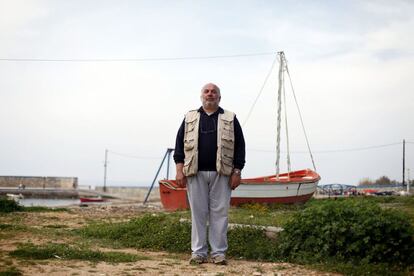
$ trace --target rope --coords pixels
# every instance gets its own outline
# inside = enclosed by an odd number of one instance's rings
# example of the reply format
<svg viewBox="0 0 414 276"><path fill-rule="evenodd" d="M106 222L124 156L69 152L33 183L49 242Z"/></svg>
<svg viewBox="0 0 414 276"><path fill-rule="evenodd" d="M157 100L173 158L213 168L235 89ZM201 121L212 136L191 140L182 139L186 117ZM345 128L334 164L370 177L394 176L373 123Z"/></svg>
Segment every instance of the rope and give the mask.
<svg viewBox="0 0 414 276"><path fill-rule="evenodd" d="M0 61L11 62L137 62L160 61L170 61L193 60L215 59L226 58L232 58L245 57L260 56L273 55L275 52L260 52L262 53L242 54L227 55L205 56L181 57L172 57L140 58L114 58L104 59L106 58L98 59L99 58L93 59L52 59L30 58L0 58Z"/></svg>
<svg viewBox="0 0 414 276"><path fill-rule="evenodd" d="M287 116L286 97L284 82L284 73L283 75L283 98L284 104L285 122L286 133L287 149L287 161L288 173L288 177L290 177L291 167L290 153L289 140L288 121Z"/></svg>
<svg viewBox="0 0 414 276"><path fill-rule="evenodd" d="M286 71L288 75L290 83L296 105L299 115L302 127L306 141L308 149L310 155L314 170L317 171L316 167L312 153L307 135L304 125L303 120L299 106L295 93L292 82L291 78L287 64L286 65Z"/></svg>
<svg viewBox="0 0 414 276"><path fill-rule="evenodd" d="M265 86L273 70L274 66L275 65L278 58L277 54L273 62L272 63L271 67L260 89L258 94L255 99L249 111L247 116L242 125L242 127L244 127L250 117L251 114L259 98L262 93Z"/></svg>
<svg viewBox="0 0 414 276"><path fill-rule="evenodd" d="M391 146L400 145L403 143L401 142L396 142L398 143L383 144L385 145L370 146L358 148L345 149L341 150L327 150L313 151L316 153L328 153L347 152L351 152L367 150L379 148L387 147ZM253 149L247 149L250 151L262 152L275 153L275 151L273 150ZM309 151L290 151L290 153L298 153L302 154L305 153L309 153ZM407 141L406 144L408 143Z"/></svg>

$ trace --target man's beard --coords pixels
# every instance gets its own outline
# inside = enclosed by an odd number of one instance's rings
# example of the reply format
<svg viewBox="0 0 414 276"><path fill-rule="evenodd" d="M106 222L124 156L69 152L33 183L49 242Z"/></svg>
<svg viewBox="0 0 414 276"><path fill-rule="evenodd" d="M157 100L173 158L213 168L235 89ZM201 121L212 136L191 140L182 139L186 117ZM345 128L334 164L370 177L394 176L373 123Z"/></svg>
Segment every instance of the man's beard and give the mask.
<svg viewBox="0 0 414 276"><path fill-rule="evenodd" d="M210 109L217 108L218 106L218 102L214 101L203 100L202 103L203 103L203 107Z"/></svg>

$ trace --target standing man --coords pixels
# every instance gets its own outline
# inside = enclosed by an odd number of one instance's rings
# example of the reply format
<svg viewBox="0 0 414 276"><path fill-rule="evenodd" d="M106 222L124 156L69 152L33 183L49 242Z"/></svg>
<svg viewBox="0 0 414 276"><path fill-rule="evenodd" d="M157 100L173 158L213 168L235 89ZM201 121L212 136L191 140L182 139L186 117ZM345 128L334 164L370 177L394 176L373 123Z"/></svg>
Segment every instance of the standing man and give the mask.
<svg viewBox="0 0 414 276"><path fill-rule="evenodd" d="M197 110L191 110L185 116L177 135L174 157L176 165L176 180L179 187L186 187L191 210L192 227L191 242L192 255L189 264L199 264L207 262L208 247L207 242L207 222L209 226L208 238L211 249L211 258L214 264L227 265L225 254L228 248L227 241L228 211L230 203L231 191L240 185L241 173L245 163L245 143L241 127L234 113L223 109L219 105L221 98L219 86L209 82L201 89L201 96L202 106Z"/></svg>

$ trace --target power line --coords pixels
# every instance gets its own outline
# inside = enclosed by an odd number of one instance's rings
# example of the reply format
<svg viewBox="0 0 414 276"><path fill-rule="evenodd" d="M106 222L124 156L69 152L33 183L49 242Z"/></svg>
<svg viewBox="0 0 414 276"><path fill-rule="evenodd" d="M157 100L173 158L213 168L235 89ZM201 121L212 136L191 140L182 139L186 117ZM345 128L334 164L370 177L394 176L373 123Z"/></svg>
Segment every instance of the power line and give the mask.
<svg viewBox="0 0 414 276"><path fill-rule="evenodd" d="M388 147L396 145L400 145L403 143L401 142L396 142L398 143L393 143L380 145L363 147L358 148L354 148L339 150L325 150L313 151L313 153L330 153L343 152L347 152L360 151L373 149L380 148ZM273 153L276 151L270 150L250 149L249 148L250 151L265 152L269 152ZM292 153L308 153L308 151L289 151Z"/></svg>
<svg viewBox="0 0 414 276"><path fill-rule="evenodd" d="M116 152L109 150L108 151L108 152L116 155L125 157L129 158L140 159L160 159L160 157L148 156L138 156L132 155Z"/></svg>
<svg viewBox="0 0 414 276"><path fill-rule="evenodd" d="M249 57L260 56L274 55L276 52L260 52L262 53L240 54L226 55L204 56L199 56L177 57L158 57L150 58L152 57L144 58L107 58L77 59L73 58L63 59L55 59L33 58L0 58L0 61L7 62L146 62L169 61L173 61L196 60L215 59L232 58Z"/></svg>

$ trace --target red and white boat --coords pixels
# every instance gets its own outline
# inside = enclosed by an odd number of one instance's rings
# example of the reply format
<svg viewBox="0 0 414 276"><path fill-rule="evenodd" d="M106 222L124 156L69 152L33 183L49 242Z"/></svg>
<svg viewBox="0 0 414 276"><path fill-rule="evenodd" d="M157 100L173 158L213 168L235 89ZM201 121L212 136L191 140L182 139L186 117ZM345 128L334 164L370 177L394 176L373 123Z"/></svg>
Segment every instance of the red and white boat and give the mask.
<svg viewBox="0 0 414 276"><path fill-rule="evenodd" d="M276 174L272 175L252 178L242 179L239 187L232 192L231 199L231 205L235 206L246 203L303 203L310 199L316 190L320 177L316 171L316 167L310 149L306 134L305 135L306 140L313 165L315 171L309 169L301 170L291 171L289 151L289 142L287 146L288 173L279 173L280 145L281 113L282 93L284 98L285 89L284 88L284 73L288 71L284 53L280 51L279 55L280 59L278 96L277 146L276 153ZM170 210L185 209L189 208L186 190L185 188L179 188L174 180L161 180L159 183L161 201L165 209ZM297 105L302 124L303 130L305 131L300 113L298 104ZM287 128L287 117L286 120L286 135L288 133ZM294 93L293 86L291 91ZM288 135L286 140L289 141ZM285 117L287 116L285 111Z"/></svg>
<svg viewBox="0 0 414 276"><path fill-rule="evenodd" d="M231 206L237 206L246 203L303 203L310 199L315 191L320 177L317 173L309 169L284 174L280 174L278 179L275 175L254 178L242 179L240 186L232 192L231 199ZM176 210L189 208L187 197L186 188L179 188L174 180L159 180L161 202L166 210Z"/></svg>

